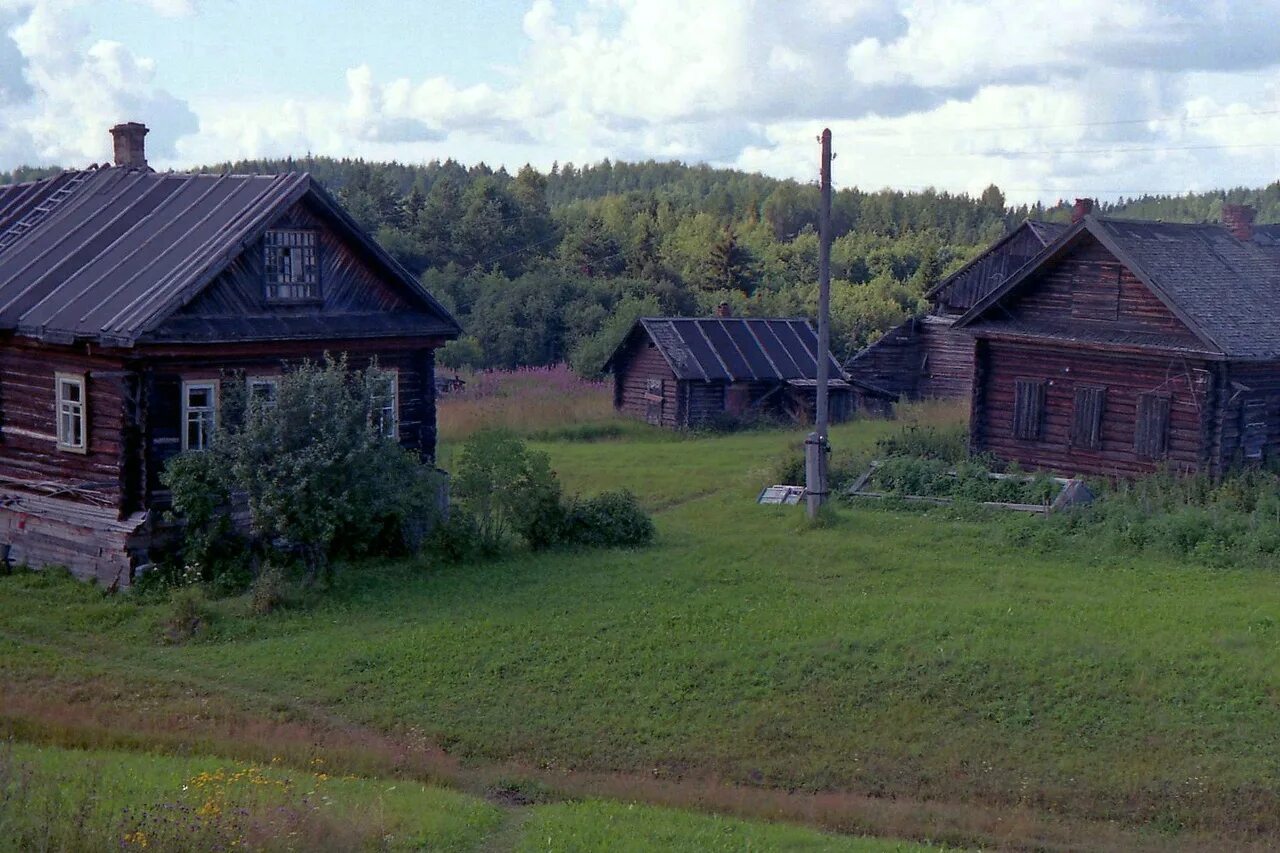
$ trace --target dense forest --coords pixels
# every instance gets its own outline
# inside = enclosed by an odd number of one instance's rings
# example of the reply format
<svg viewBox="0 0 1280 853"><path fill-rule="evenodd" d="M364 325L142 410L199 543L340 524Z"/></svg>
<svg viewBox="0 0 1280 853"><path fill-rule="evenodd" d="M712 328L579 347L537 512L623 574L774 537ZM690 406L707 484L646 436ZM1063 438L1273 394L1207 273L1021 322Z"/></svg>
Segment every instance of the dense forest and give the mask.
<svg viewBox="0 0 1280 853"><path fill-rule="evenodd" d="M742 315L812 316L816 300L818 187L731 170L669 162L556 164L545 174L525 165L515 175L480 164L467 167L453 160L417 165L309 157L220 164L204 171L262 172L308 171L339 197L356 219L454 311L467 333L441 353L447 366L510 367L569 360L583 373L595 373L637 315L707 313L724 300ZM976 197L938 192L838 190L833 199L832 303L833 347L845 358L921 307L923 295L933 283L1025 217L1067 220L1071 204L1010 207L996 185ZM1217 221L1224 200L1255 204L1261 221L1280 221L1280 184L1264 188L1124 199L1100 207L1108 215L1175 221ZM33 179L57 170L23 169L0 175L0 183Z"/></svg>

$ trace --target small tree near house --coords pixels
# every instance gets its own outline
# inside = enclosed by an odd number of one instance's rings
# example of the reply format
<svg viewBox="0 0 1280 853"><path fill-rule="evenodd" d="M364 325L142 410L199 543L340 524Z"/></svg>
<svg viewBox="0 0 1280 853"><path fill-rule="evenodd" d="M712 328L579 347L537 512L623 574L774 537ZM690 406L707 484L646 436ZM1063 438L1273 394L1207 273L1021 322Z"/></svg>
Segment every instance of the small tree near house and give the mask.
<svg viewBox="0 0 1280 853"><path fill-rule="evenodd" d="M218 432L208 450L186 453L171 461L162 478L173 491L175 512L189 523L183 555L190 562L208 559L231 528L232 503L246 504L251 523L252 550L258 553L287 552L301 557L309 584L328 573L336 553L367 553L386 548L393 536L410 549L417 550L436 510L440 475L396 442L388 408L391 375L375 367L353 371L343 359L327 358L323 363L305 363L283 374L268 394L249 394L243 381L224 381L223 410Z"/></svg>

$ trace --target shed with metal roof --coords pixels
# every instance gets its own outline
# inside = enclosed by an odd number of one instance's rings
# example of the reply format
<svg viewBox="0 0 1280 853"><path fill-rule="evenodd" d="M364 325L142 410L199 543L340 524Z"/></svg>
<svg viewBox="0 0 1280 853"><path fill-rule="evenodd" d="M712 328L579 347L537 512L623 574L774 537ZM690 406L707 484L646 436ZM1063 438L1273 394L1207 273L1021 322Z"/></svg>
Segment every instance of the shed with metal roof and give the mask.
<svg viewBox="0 0 1280 853"><path fill-rule="evenodd" d="M701 318L640 318L605 365L614 375L615 407L620 411L662 427L683 428L762 417L785 417L805 423L812 420L817 383L818 343L814 328L806 319L730 317L720 316ZM881 390L847 378L829 351L829 390L833 420L845 419L860 407L880 412L887 411L891 397Z"/></svg>

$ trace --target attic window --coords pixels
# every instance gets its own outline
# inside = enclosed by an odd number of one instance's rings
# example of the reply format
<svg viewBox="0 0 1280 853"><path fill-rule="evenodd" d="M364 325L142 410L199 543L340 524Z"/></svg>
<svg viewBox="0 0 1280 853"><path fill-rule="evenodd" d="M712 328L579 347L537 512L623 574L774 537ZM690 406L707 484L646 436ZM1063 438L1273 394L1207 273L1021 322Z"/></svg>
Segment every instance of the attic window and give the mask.
<svg viewBox="0 0 1280 853"><path fill-rule="evenodd" d="M311 230L269 230L264 237L264 260L266 295L268 300L286 302L319 300L320 294L316 232Z"/></svg>

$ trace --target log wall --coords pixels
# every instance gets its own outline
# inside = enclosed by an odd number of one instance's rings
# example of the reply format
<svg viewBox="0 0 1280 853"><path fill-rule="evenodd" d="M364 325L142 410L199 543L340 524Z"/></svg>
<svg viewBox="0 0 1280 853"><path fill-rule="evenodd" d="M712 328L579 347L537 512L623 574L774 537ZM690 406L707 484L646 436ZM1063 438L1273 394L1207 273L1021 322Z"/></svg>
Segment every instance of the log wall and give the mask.
<svg viewBox="0 0 1280 853"><path fill-rule="evenodd" d="M89 501L121 508L123 500L121 480L127 449L125 435L128 372L120 359L90 356L82 350L11 342L0 344L0 485L15 487L26 485L39 492L62 489L64 495L78 495ZM62 372L86 376L87 444L85 453L58 449L55 375Z"/></svg>
<svg viewBox="0 0 1280 853"><path fill-rule="evenodd" d="M641 330L636 330L614 364L614 405L617 410L628 416L669 428L675 428L684 424L684 411L681 384L657 348ZM650 379L661 383L661 393L656 395L650 391ZM652 411L656 416L656 422L649 417Z"/></svg>
<svg viewBox="0 0 1280 853"><path fill-rule="evenodd" d="M1091 236L1005 303L1009 316L1023 324L1048 323L1111 331L1119 330L1158 335L1167 344L1201 348L1201 342L1151 291Z"/></svg>
<svg viewBox="0 0 1280 853"><path fill-rule="evenodd" d="M1068 476L1080 474L1128 476L1156 471L1162 465L1189 472L1212 469L1216 388L1213 364L1179 357L1112 351L1058 344L1051 348L1037 342L982 340L978 348L970 426L972 448L1028 468L1049 470ZM1134 446L1137 399L1143 393L1167 393L1171 400L1167 458L1160 460L1139 459ZM1099 448L1073 447L1071 433L1077 385L1106 388ZM1044 426L1039 440L1021 440L1014 437L1014 387L1019 379L1045 382Z"/></svg>

